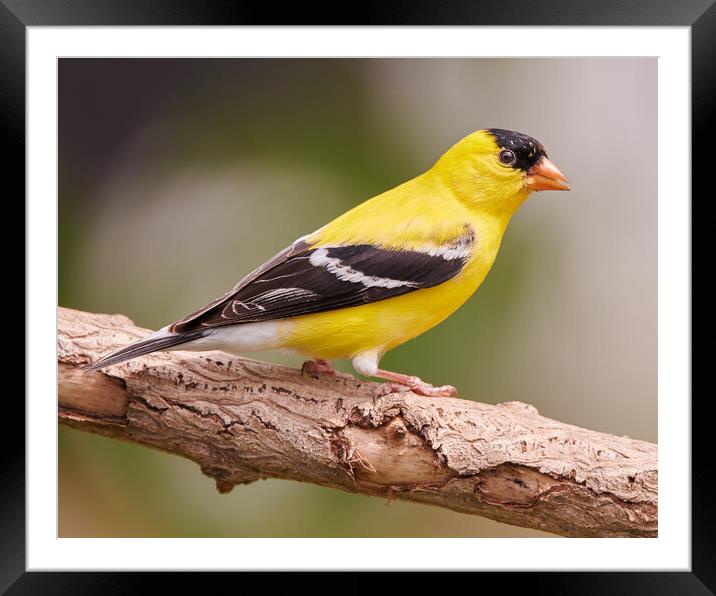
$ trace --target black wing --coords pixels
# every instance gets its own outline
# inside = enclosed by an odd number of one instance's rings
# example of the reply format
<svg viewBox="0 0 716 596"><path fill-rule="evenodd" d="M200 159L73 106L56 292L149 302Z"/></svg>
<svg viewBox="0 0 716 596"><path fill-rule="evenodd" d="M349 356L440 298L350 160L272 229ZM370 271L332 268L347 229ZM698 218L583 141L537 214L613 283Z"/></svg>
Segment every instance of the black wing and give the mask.
<svg viewBox="0 0 716 596"><path fill-rule="evenodd" d="M211 302L200 309L172 324L169 329L172 332L181 333L193 329L197 327L196 322L201 320L202 316L218 306L226 302L242 288L248 285L255 279L294 256L306 252L311 246L299 239L291 245L280 252L243 278L227 293Z"/></svg>
<svg viewBox="0 0 716 596"><path fill-rule="evenodd" d="M472 248L474 236L470 229L470 234L450 244L424 251L410 250L392 250L367 244L316 248L302 247L298 249L294 245L245 278L229 293L172 326L172 331L181 332L227 325L264 321L324 311L374 302L443 283L460 272Z"/></svg>

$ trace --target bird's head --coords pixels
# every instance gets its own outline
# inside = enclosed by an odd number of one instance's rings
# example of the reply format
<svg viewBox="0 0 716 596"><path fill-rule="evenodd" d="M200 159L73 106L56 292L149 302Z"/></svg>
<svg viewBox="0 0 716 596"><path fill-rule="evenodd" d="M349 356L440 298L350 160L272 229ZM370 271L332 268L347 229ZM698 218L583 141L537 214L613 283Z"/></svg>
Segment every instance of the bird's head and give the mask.
<svg viewBox="0 0 716 596"><path fill-rule="evenodd" d="M567 179L548 158L545 148L539 141L522 133L501 129L492 128L477 131L464 138L447 151L438 161L435 166L443 175L460 199L475 207L497 211L511 213L534 191L547 190L570 190Z"/></svg>

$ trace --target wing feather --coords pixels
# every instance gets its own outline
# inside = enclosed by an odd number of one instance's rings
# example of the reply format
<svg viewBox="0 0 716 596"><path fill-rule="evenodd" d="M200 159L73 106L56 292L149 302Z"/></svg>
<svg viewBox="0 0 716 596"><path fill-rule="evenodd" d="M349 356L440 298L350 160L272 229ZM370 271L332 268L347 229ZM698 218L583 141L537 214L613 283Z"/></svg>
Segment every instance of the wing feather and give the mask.
<svg viewBox="0 0 716 596"><path fill-rule="evenodd" d="M467 226L465 234L451 243L440 246L426 246L424 250L410 249L395 250L368 244L322 247L315 248L300 242L295 243L243 279L228 293L173 325L172 330L178 332L271 320L353 306L386 299L445 282L461 271L473 247L475 233Z"/></svg>
<svg viewBox="0 0 716 596"><path fill-rule="evenodd" d="M225 303L244 287L248 285L258 278L289 259L306 251L311 246L301 239L299 239L260 266L240 280L234 287L222 296L209 303L200 309L192 313L170 325L169 330L173 332L180 333L188 331L197 327L197 321L200 321L203 315Z"/></svg>

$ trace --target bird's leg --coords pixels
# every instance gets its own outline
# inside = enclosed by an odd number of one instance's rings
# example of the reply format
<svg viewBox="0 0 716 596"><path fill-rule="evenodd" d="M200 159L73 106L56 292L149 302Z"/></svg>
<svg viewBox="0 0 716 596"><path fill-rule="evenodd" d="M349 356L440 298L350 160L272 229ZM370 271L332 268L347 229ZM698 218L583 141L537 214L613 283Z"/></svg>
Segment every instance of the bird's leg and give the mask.
<svg viewBox="0 0 716 596"><path fill-rule="evenodd" d="M382 369L378 369L372 376L389 381L377 387L376 396L382 396L393 392L410 391L419 395L435 397L452 397L458 395L457 389L450 385L439 386L437 387L423 381L419 377L388 371Z"/></svg>
<svg viewBox="0 0 716 596"><path fill-rule="evenodd" d="M324 374L333 376L337 374L337 372L328 360L322 359L315 359L313 360L309 360L304 362L301 369L301 374Z"/></svg>

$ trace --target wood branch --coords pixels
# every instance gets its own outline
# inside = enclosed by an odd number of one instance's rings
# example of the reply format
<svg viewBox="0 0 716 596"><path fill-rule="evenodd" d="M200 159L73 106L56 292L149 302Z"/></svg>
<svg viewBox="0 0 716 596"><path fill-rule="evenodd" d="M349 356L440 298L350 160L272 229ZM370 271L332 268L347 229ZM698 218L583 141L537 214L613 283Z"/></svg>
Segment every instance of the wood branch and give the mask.
<svg viewBox="0 0 716 596"><path fill-rule="evenodd" d="M173 352L154 354L100 372L84 373L79 367L148 333L122 315L98 315L62 308L58 310L59 422L74 428L137 443L183 456L199 464L203 473L215 480L218 490L226 493L236 485L270 477L292 479L364 494L416 501L566 536L601 536L652 537L657 535L657 445L593 431L545 418L532 406L517 402L489 405L463 399L423 397L404 392L373 399L374 384L343 375L318 378L301 375L300 371L217 352Z"/></svg>

